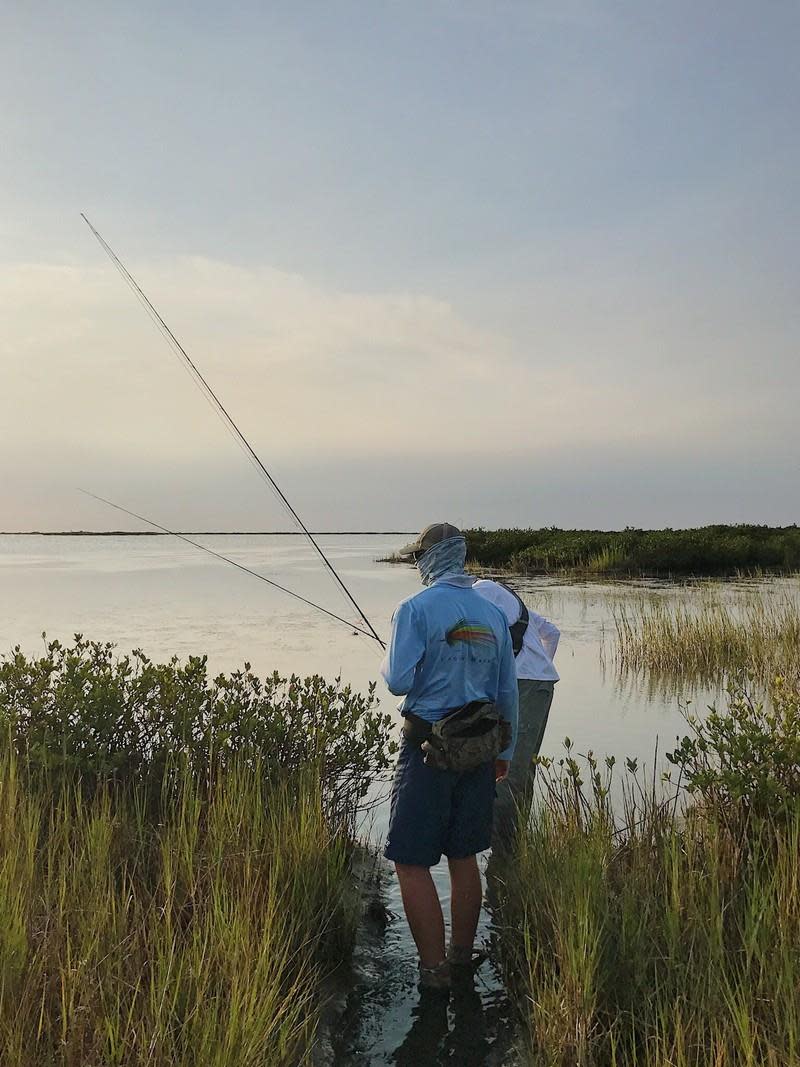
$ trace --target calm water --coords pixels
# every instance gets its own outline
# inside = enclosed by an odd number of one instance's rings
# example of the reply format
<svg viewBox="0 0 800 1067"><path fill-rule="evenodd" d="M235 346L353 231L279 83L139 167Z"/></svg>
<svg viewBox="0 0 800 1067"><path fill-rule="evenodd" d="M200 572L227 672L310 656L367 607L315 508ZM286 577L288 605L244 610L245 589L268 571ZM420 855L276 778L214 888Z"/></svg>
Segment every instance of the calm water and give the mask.
<svg viewBox="0 0 800 1067"><path fill-rule="evenodd" d="M211 669L230 670L249 660L255 670L339 675L360 688L378 678L378 646L273 589L177 541L164 537L58 537L0 536L0 654L18 644L29 653L42 649L41 633L67 640L77 631L93 639L112 640L125 650L138 646L154 658L207 653ZM396 884L390 875L386 893L392 918L386 929L365 930L359 952L359 970L345 1029L340 1036L339 1062L345 1064L511 1063L504 1049L512 1037L505 995L489 963L478 974L475 991L453 999L449 1008L420 1006L415 986L415 952L402 913ZM662 753L682 730L678 693L662 694L632 680L618 680L609 661L612 604L643 586L575 584L533 578L517 584L530 606L553 619L563 632L556 663L561 674L542 753L558 756L564 736L572 738L578 751L652 759L657 737ZM377 563L402 537L324 536L321 543L381 635L386 637L394 604L420 587L413 569ZM298 536L234 536L199 538L204 543L349 618L347 606L311 548ZM386 828L387 804L376 808L369 833L378 840ZM378 691L387 710L397 703L380 683ZM714 694L682 693L702 707ZM446 898L446 866L434 872ZM487 940L491 932L486 917L478 936ZM653 587L647 595L665 595L665 590Z"/></svg>

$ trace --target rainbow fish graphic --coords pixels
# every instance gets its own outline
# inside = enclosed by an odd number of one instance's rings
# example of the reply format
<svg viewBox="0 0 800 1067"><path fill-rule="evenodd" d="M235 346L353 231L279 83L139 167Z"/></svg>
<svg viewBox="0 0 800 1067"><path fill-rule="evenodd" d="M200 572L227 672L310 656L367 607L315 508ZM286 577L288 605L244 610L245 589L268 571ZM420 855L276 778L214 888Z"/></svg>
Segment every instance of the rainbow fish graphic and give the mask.
<svg viewBox="0 0 800 1067"><path fill-rule="evenodd" d="M491 628L481 624L469 622L465 619L460 619L447 633L445 639L450 646L460 643L482 646L496 646L496 638Z"/></svg>

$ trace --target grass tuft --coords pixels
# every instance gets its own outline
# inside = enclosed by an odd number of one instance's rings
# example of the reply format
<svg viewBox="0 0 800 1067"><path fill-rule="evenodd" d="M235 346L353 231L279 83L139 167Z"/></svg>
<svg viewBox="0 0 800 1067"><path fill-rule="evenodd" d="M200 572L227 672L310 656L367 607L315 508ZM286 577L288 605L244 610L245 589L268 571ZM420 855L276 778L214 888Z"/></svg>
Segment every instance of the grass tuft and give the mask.
<svg viewBox="0 0 800 1067"><path fill-rule="evenodd" d="M702 591L692 603L684 603L665 596L641 596L628 598L614 607L615 644L614 653L618 667L625 673L642 673L705 685L718 685L732 675L745 674L764 682L781 673L784 665L800 663L800 599L794 587L777 594L771 590L754 590L743 594L733 603L718 592Z"/></svg>
<svg viewBox="0 0 800 1067"><path fill-rule="evenodd" d="M79 782L49 792L45 784L27 782L14 751L6 744L0 756L0 903L4 917L0 935L0 1061L9 1067L44 1065L235 1064L285 1065L302 1061L315 1033L319 977L347 952L352 940L356 913L349 875L350 842L345 827L332 826L324 808L318 775L311 769L280 785L266 782L257 764L233 764L220 772L204 800L190 773L176 767L171 785L172 808L156 826L140 819L146 798L135 784L123 795L100 787L86 798Z"/></svg>

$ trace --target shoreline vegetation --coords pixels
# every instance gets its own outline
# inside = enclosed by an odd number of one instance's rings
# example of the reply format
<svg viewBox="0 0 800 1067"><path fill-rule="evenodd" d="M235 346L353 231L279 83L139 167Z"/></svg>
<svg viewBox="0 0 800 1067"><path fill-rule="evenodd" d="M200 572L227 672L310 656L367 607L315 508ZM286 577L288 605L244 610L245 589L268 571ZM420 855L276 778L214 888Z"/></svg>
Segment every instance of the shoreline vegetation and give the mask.
<svg viewBox="0 0 800 1067"><path fill-rule="evenodd" d="M470 530L466 532L468 560L477 566L511 570L522 574L556 572L615 576L734 576L741 573L788 573L800 570L800 528L751 525L715 525L691 529L644 530L630 528L620 531L542 529L536 530Z"/></svg>
<svg viewBox="0 0 800 1067"><path fill-rule="evenodd" d="M465 530L468 565L474 569L501 571L522 575L541 574L620 577L730 577L745 574L786 574L800 571L800 526L777 527L742 525L716 525L687 529L650 530L629 528L617 531L571 530L557 528L488 530L481 528ZM402 562L396 555L381 562Z"/></svg>
<svg viewBox="0 0 800 1067"><path fill-rule="evenodd" d="M387 767L393 752L389 717L376 710L374 690L362 697L336 679L255 677L248 668L209 679L204 656L156 665L139 651L118 657L111 644L88 642L78 635L69 648L52 640L39 657L27 657L18 648L0 661L0 1061L6 1067L120 1065L292 1067L308 1061L321 1013L324 981L349 959L360 909L353 868L356 823L372 776Z"/></svg>
<svg viewBox="0 0 800 1067"><path fill-rule="evenodd" d="M520 1011L523 1063L534 1065L579 1064L589 1067L794 1067L800 1060L800 747L800 690L778 684L768 704L756 703L744 689L730 692L727 709L712 710L704 720L687 716L688 733L666 757L672 765L671 778L660 783L628 759L619 783L613 758L578 757L569 740L562 760L539 759L539 798L530 825L522 829L512 861L496 871L501 952L507 981Z"/></svg>
<svg viewBox="0 0 800 1067"><path fill-rule="evenodd" d="M755 703L745 690L731 691L728 705L702 719L687 717L689 732L667 756L673 767L670 780L658 783L632 760L626 760L621 783L612 759L579 758L568 739L564 760L540 760L539 804L519 836L513 860L497 873L500 943L508 982L521 1013L524 1063L654 1067L794 1067L800 1060L800 690L778 684L768 704Z"/></svg>

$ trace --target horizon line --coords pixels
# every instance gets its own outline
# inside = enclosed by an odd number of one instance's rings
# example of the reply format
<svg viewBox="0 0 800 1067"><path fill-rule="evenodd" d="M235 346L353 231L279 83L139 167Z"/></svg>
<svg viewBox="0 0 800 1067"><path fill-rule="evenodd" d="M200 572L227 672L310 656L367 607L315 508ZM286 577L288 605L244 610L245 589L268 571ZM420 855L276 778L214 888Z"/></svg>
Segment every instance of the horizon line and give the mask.
<svg viewBox="0 0 800 1067"><path fill-rule="evenodd" d="M306 537L302 531L257 530L178 530L169 532L152 530L143 531L115 530L94 531L90 530L60 530L54 531L29 530L25 531L0 531L0 536L180 536L283 536ZM346 536L363 535L384 536L407 535L417 533L413 530L322 530L309 532L316 536Z"/></svg>

